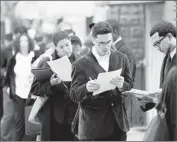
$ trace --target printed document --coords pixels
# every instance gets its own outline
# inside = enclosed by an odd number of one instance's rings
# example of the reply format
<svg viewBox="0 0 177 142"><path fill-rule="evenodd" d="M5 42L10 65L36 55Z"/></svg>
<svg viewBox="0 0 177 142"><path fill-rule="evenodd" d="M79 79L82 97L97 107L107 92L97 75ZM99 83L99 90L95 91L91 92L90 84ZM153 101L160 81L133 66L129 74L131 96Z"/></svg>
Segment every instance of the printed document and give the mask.
<svg viewBox="0 0 177 142"><path fill-rule="evenodd" d="M117 76L120 76L122 69L121 67L121 69L114 71L107 72L101 73L100 72L97 78L97 80L100 85L100 87L97 91L93 92L93 96L94 96L103 92L108 91L114 89L115 89L116 86L110 83L111 80Z"/></svg>
<svg viewBox="0 0 177 142"><path fill-rule="evenodd" d="M61 79L61 80L66 81L71 81L71 74L72 68L71 63L67 56L65 56L59 59L47 62L50 67L51 67L52 71L56 73Z"/></svg>

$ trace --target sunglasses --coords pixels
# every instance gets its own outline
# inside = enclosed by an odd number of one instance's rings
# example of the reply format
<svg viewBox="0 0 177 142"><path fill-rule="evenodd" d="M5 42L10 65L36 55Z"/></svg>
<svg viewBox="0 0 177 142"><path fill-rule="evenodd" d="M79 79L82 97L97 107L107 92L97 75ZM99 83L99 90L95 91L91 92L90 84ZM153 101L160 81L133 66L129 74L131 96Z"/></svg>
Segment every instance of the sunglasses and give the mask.
<svg viewBox="0 0 177 142"><path fill-rule="evenodd" d="M157 41L153 44L154 47L160 45L161 41L167 36L164 36L164 37Z"/></svg>

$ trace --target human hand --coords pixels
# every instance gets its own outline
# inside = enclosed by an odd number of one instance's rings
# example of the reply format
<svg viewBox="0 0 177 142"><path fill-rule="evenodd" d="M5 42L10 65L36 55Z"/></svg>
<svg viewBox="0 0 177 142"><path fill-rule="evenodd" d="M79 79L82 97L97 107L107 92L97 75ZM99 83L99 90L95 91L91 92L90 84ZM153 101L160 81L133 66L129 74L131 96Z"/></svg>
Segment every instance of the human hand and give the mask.
<svg viewBox="0 0 177 142"><path fill-rule="evenodd" d="M99 89L100 87L100 85L96 79L95 80L91 80L87 82L86 87L87 91L89 92L93 92Z"/></svg>
<svg viewBox="0 0 177 142"><path fill-rule="evenodd" d="M53 74L50 79L50 83L52 87L53 86L57 85L61 83L61 81L60 77L59 77L55 74Z"/></svg>
<svg viewBox="0 0 177 142"><path fill-rule="evenodd" d="M113 79L109 82L112 84L116 86L117 88L122 89L123 87L124 81L124 77L120 76L116 76L118 77L112 78Z"/></svg>

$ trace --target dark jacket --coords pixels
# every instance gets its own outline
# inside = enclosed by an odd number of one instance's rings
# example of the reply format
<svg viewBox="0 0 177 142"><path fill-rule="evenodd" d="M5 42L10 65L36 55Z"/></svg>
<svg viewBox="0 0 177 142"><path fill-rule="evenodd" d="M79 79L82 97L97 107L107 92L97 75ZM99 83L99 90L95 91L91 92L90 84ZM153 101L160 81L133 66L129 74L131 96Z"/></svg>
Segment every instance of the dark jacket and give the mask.
<svg viewBox="0 0 177 142"><path fill-rule="evenodd" d="M72 77L72 81L71 86L70 95L73 101L77 102L80 106L79 117L79 130L78 134L80 139L90 139L103 138L111 135L114 130L115 123L117 123L121 130L125 132L129 131L129 123L128 121L124 103L121 93L117 88L113 90L104 92L96 96L92 96L92 93L88 93L86 88L86 84L89 80L89 77L96 79L99 73L106 71L101 67L92 53L93 52L89 52L88 54L82 57L75 62L73 64ZM126 91L130 90L133 86L133 82L131 76L130 70L129 63L127 56L117 51L111 51L109 69L109 71L113 71L122 68L122 73L120 74L124 77L125 81L123 86L123 90ZM89 62L88 57L90 60Z"/></svg>
<svg viewBox="0 0 177 142"><path fill-rule="evenodd" d="M77 109L77 104L73 102L70 98L69 94L70 88L70 82L64 82L64 84L68 87L66 88L62 83L60 84L55 86L51 86L50 84L50 80L43 81L39 81L35 78L32 85L30 93L37 96L42 96L46 95L50 97L43 107L42 112L42 117L45 117L45 121L42 122L43 127L46 127L49 134L50 132L50 120L51 115L58 123L62 123L71 124L72 121L74 117L75 113ZM39 68L49 67L49 65L47 63L50 59L47 57L42 59L41 60L38 65L38 69ZM58 59L59 57L58 58L55 52L52 56L52 60ZM71 63L76 60L73 54L69 59L70 59Z"/></svg>
<svg viewBox="0 0 177 142"><path fill-rule="evenodd" d="M174 57L173 57L171 62L169 66L168 67L166 75L164 72L165 72L166 61L167 59L167 55L165 56L162 64L160 76L160 88L164 87L163 86L164 81L170 69L176 65L177 63L176 55L175 53ZM147 111L153 108L155 108L153 107L157 104L151 102L146 104L145 103L145 107L142 107L140 106L143 111Z"/></svg>
<svg viewBox="0 0 177 142"><path fill-rule="evenodd" d="M136 61L135 57L133 53L133 51L129 45L125 43L125 42L123 39L121 40L115 44L115 46L116 50L127 55L128 59L129 59L130 67L131 72L133 81L134 81L136 73Z"/></svg>
<svg viewBox="0 0 177 142"><path fill-rule="evenodd" d="M177 66L173 66L175 67L171 68L164 82L162 91L161 101L163 98L165 96L166 96L165 101L166 106L167 110L166 115L167 124L170 138L169 141L177 141L177 109L177 86L176 88L177 82ZM160 110L161 106L161 105L162 100L159 104L157 107L157 111Z"/></svg>

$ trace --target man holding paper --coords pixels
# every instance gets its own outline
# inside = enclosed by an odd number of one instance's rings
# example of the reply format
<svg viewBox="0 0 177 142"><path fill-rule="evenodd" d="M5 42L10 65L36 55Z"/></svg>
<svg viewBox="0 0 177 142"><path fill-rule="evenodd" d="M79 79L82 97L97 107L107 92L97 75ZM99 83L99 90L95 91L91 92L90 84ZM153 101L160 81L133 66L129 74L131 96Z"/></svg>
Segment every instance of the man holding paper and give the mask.
<svg viewBox="0 0 177 142"><path fill-rule="evenodd" d="M156 49L165 54L165 56L162 64L160 76L160 88L164 88L163 87L163 84L166 77L171 68L175 66L177 62L176 55L176 27L171 23L167 21L161 21L159 22L153 26L150 32L150 36L152 40L153 45ZM156 94L158 97L157 101L153 101L149 102L147 99L147 97L141 100L140 103L142 104L141 108L145 111L147 111L151 109L158 104L158 102L160 98L162 90L163 89L160 89L160 90L154 93L151 93L149 96Z"/></svg>
<svg viewBox="0 0 177 142"><path fill-rule="evenodd" d="M70 88L71 74L71 70L70 73L68 71L71 67L71 63L75 61L75 57L72 53L72 48L70 39L67 33L63 31L58 31L53 34L53 42L55 46L55 49L53 54L52 55L52 61L50 61L49 57L44 57L39 61L38 68L41 69L52 68L50 69L54 72L52 76L47 78L43 77L36 77L32 85L31 92L34 95L44 97L46 96L49 97L48 101L45 103L42 109L42 125L41 140L44 141L70 141L74 140L74 136L71 132L71 123L74 117L75 113L77 109L77 104L73 102L70 98L69 94ZM63 73L63 69L65 69L65 74ZM39 79L42 78L42 80Z"/></svg>
<svg viewBox="0 0 177 142"><path fill-rule="evenodd" d="M93 26L92 33L92 38L94 45L90 52L73 63L72 74L72 78L70 94L72 100L78 103L80 107L79 112L79 117L78 136L79 140L93 140L122 141L126 141L126 132L130 129L129 124L126 113L124 101L122 98L122 92L130 90L133 86L133 82L131 77L129 61L126 55L119 52L111 50L111 48L113 41L112 32L113 32L112 28L109 23L105 22L98 22ZM100 80L98 77L100 73L109 74L106 81L110 86L114 84L114 88L110 90L109 89L103 92L99 93L93 93L100 90L104 84L103 82L99 82ZM119 72L113 77L109 73L112 71L116 71L120 69L122 70L119 76Z"/></svg>

